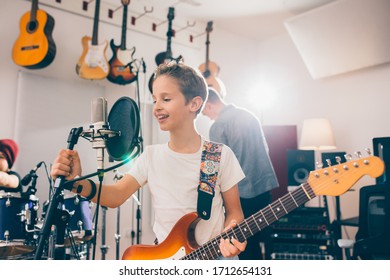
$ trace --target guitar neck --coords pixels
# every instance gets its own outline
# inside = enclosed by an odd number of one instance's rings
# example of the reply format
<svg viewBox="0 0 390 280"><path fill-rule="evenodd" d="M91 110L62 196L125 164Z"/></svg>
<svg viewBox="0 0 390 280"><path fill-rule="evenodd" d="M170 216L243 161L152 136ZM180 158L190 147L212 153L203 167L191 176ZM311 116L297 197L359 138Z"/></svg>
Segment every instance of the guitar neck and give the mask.
<svg viewBox="0 0 390 280"><path fill-rule="evenodd" d="M219 249L220 239L222 238L226 239L232 237L242 242L268 226L293 210L307 202L317 196L316 195L308 183L304 183L297 189L291 192L289 192L285 195L243 221L235 227L225 232L210 240L199 248L190 253L182 258L184 260L210 260L215 259L222 255Z"/></svg>
<svg viewBox="0 0 390 280"><path fill-rule="evenodd" d="M123 5L123 13L122 28L121 41L121 45L120 49L123 50L127 49L126 48L126 41L127 23L128 5Z"/></svg>
<svg viewBox="0 0 390 280"><path fill-rule="evenodd" d="M30 18L30 22L36 22L36 19L38 7L38 0L32 0Z"/></svg>
<svg viewBox="0 0 390 280"><path fill-rule="evenodd" d="M207 39L205 45L206 43L206 59L205 63L206 67L206 71L209 70L209 47L210 43L209 38L209 33L207 33Z"/></svg>
<svg viewBox="0 0 390 280"><path fill-rule="evenodd" d="M96 0L95 5L95 12L94 17L93 30L92 41L92 45L98 45L98 25L99 21L100 7L100 0Z"/></svg>

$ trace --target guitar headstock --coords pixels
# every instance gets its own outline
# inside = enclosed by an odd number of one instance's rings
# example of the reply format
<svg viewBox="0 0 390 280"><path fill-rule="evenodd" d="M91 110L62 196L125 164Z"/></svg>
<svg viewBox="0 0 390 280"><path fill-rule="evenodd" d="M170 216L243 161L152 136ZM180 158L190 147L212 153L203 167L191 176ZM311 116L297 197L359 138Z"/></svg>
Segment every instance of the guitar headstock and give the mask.
<svg viewBox="0 0 390 280"><path fill-rule="evenodd" d="M374 178L378 177L384 173L384 164L382 160L375 156L368 156L370 157L360 158L353 160L350 157L347 162L341 163L321 169L311 171L307 182L311 187L316 195L322 195L337 196L343 194L349 189L364 175L368 175Z"/></svg>
<svg viewBox="0 0 390 280"><path fill-rule="evenodd" d="M128 6L130 4L130 0L121 0L122 5L124 6Z"/></svg>
<svg viewBox="0 0 390 280"><path fill-rule="evenodd" d="M170 22L174 19L175 16L174 11L175 11L174 7L169 7L168 15L167 17Z"/></svg>
<svg viewBox="0 0 390 280"><path fill-rule="evenodd" d="M207 24L206 31L208 33L212 32L213 28L213 21L209 21Z"/></svg>

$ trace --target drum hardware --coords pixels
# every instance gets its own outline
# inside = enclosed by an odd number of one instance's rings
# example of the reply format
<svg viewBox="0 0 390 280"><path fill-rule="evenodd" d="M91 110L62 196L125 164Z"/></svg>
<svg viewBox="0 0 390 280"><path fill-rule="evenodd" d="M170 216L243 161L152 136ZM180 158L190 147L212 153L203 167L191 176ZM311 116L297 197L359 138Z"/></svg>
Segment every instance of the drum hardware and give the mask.
<svg viewBox="0 0 390 280"><path fill-rule="evenodd" d="M25 259L35 251L35 245L36 237L34 227L37 220L37 211L39 208L39 200L34 196L27 199L14 196L9 193L6 194L8 195L0 197L0 259Z"/></svg>

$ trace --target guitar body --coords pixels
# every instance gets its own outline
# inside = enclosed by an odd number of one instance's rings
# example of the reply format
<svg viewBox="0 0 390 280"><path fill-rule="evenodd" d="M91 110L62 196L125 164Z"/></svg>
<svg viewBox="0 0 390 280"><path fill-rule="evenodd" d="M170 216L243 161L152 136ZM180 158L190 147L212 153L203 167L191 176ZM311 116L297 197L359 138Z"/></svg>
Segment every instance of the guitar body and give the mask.
<svg viewBox="0 0 390 280"><path fill-rule="evenodd" d="M225 94L225 88L223 82L217 77L219 73L220 69L218 65L212 61L208 61L208 65L205 63L201 64L198 68L202 74L205 79L208 86L214 88L221 96L223 98Z"/></svg>
<svg viewBox="0 0 390 280"><path fill-rule="evenodd" d="M195 242L194 233L195 227L199 219L197 213L192 212L183 216L175 225L166 239L161 243L157 245L134 245L127 248L122 257L123 260L151 260L162 259L175 260L180 258L199 248L199 245Z"/></svg>
<svg viewBox="0 0 390 280"><path fill-rule="evenodd" d="M102 79L106 78L109 72L109 67L105 52L108 46L107 40L103 42L105 43L98 45L92 45L92 39L88 36L84 36L82 39L83 52L77 63L76 67L76 71L78 75L82 78L87 79Z"/></svg>
<svg viewBox="0 0 390 280"><path fill-rule="evenodd" d="M52 37L52 33L54 26L54 18L42 10L36 10L36 18L35 22L30 22L30 12L25 13L20 20L20 34L13 46L12 57L15 64L31 69L37 69L46 67L53 61L56 54L56 46Z"/></svg>
<svg viewBox="0 0 390 280"><path fill-rule="evenodd" d="M110 46L112 50L113 54L112 58L110 59L109 64L110 69L107 78L111 82L122 85L128 84L136 80L137 76L134 72L133 74L132 64L134 60L133 55L135 51L135 47L128 49L123 50L118 46L114 45L114 40L110 40Z"/></svg>

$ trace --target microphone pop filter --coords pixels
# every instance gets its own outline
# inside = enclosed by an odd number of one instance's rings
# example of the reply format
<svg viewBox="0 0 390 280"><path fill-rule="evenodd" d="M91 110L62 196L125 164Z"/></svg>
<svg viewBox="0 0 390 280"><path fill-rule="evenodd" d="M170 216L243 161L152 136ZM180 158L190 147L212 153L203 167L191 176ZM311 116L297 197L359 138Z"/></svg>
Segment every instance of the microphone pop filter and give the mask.
<svg viewBox="0 0 390 280"><path fill-rule="evenodd" d="M113 160L121 161L130 156L134 149L139 143L139 131L140 121L139 110L134 100L128 97L121 97L115 102L108 115L108 121L110 130L119 131L119 135L109 138L106 142L106 148L109 155Z"/></svg>

